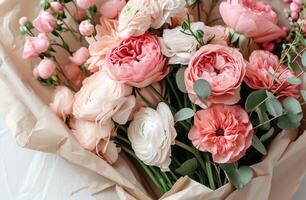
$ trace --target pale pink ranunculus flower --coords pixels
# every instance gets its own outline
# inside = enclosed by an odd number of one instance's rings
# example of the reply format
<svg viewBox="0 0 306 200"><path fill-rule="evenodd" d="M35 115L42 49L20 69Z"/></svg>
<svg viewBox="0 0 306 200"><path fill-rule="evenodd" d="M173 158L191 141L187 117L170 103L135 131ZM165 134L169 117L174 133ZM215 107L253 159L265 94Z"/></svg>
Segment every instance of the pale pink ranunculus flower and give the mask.
<svg viewBox="0 0 306 200"><path fill-rule="evenodd" d="M70 62L62 66L62 69L65 75L68 79L74 86L74 87L79 88L82 86L82 82L84 78L83 72L81 70L80 66L79 66L74 63Z"/></svg>
<svg viewBox="0 0 306 200"><path fill-rule="evenodd" d="M88 20L85 20L81 22L79 26L79 30L82 35L85 36L91 36L93 34L94 30L95 29L93 24Z"/></svg>
<svg viewBox="0 0 306 200"><path fill-rule="evenodd" d="M96 121L102 124L111 119L120 124L125 124L129 118L130 115L135 105L135 98L132 94L132 87L122 83L113 80L108 76L106 72L102 71L98 71L83 81L83 85L79 92L76 93L75 98L75 102L73 106L73 113L75 118L85 120L92 121Z"/></svg>
<svg viewBox="0 0 306 200"><path fill-rule="evenodd" d="M171 146L174 145L175 140L177 133L174 127L174 119L170 109L165 103L162 102L158 105L156 110L148 107L141 108L135 115L128 128L128 137L131 142L132 149L133 149L137 157L141 160L147 165L159 167L162 171L169 171L169 166L171 162Z"/></svg>
<svg viewBox="0 0 306 200"><path fill-rule="evenodd" d="M42 11L39 15L33 22L33 26L40 32L45 33L49 33L53 31L54 30L57 23L57 22L54 16L48 12L46 11Z"/></svg>
<svg viewBox="0 0 306 200"><path fill-rule="evenodd" d="M56 114L58 116L64 121L68 116L72 114L72 109L74 101L74 92L65 86L57 86L54 92L52 101L49 105L50 107Z"/></svg>
<svg viewBox="0 0 306 200"><path fill-rule="evenodd" d="M95 0L76 0L76 3L79 8L86 10L93 6L94 6L95 2Z"/></svg>
<svg viewBox="0 0 306 200"><path fill-rule="evenodd" d="M128 84L135 87L141 88L146 87L151 84L159 81L165 77L168 74L169 70L165 63L166 59L163 55L160 48L157 37L148 33L144 33L146 34L140 36L132 37L122 40L120 44L113 48L109 54L106 62L105 67L111 78L117 81Z"/></svg>
<svg viewBox="0 0 306 200"><path fill-rule="evenodd" d="M114 19L118 18L119 14L126 4L126 0L107 0L100 8L100 13L101 13L103 17L110 19Z"/></svg>
<svg viewBox="0 0 306 200"><path fill-rule="evenodd" d="M73 55L69 57L69 60L77 65L81 66L82 65L86 62L89 57L89 52L88 48L84 47L82 47L77 50L77 51L73 53Z"/></svg>
<svg viewBox="0 0 306 200"><path fill-rule="evenodd" d="M78 119L73 118L69 121L69 125L72 131L72 134L83 148L90 151L94 152L105 160L110 164L113 164L117 160L118 156L118 151L112 140L110 139L116 135L115 127L114 123L110 120L106 121L103 125L98 125L97 123L90 121L86 121ZM103 144L103 148L101 148L101 144Z"/></svg>
<svg viewBox="0 0 306 200"><path fill-rule="evenodd" d="M185 7L186 2L183 0L145 0L147 1L139 0L130 0L123 9L119 16L119 24L118 29L120 37L125 38L132 36L138 36L143 34L151 27L157 29L167 22L171 24L173 18L178 18L179 20L183 20L183 16L187 16L187 11Z"/></svg>
<svg viewBox="0 0 306 200"><path fill-rule="evenodd" d="M45 58L42 60L41 61L37 67L39 77L44 78L42 79L47 79L49 78L55 73L56 69L56 64L53 60L46 58Z"/></svg>
<svg viewBox="0 0 306 200"><path fill-rule="evenodd" d="M260 43L271 41L277 39L281 36L281 29L277 25L277 14L272 10L271 6L255 0L227 0L227 2L222 2L219 7L221 16L226 24L237 32L245 35L246 37L253 38L255 42Z"/></svg>
<svg viewBox="0 0 306 200"><path fill-rule="evenodd" d="M166 29L163 31L163 35L160 39L161 48L164 55L170 58L169 60L169 64L183 64L187 65L191 57L195 54L197 50L198 44L197 40L192 36L182 33L183 30L180 26L173 29ZM206 43L226 45L229 37L229 30L221 26L217 26L213 27L206 26L201 22L195 22L191 24L191 28L195 33L198 29L204 32L203 42Z"/></svg>
<svg viewBox="0 0 306 200"><path fill-rule="evenodd" d="M213 161L217 163L232 163L238 160L245 155L246 151L250 146L252 142L253 132L253 128L247 113L241 107L236 105L232 106L229 106L221 104L215 104L209 108L199 111L195 114L194 119L194 125L190 130L188 134L188 138L192 141L193 146L201 151L208 152L212 154Z"/></svg>
<svg viewBox="0 0 306 200"><path fill-rule="evenodd" d="M89 48L90 57L87 61L86 65L88 70L92 72L95 72L102 68L106 60L106 56L112 48L116 46L120 41L120 40L116 31L118 21L106 19L104 18L100 18L100 24L96 26L97 35L96 35L94 40L94 38L86 38L89 44L88 50Z"/></svg>
<svg viewBox="0 0 306 200"><path fill-rule="evenodd" d="M301 85L297 84L290 84L287 80L291 77L296 77L294 73L287 67L280 63L278 57L270 52L261 50L253 51L249 58L249 63L246 69L246 75L244 79L248 86L254 89L261 89L268 90L273 93L281 100L285 99L287 97L292 97L298 99L300 96L300 89Z"/></svg>
<svg viewBox="0 0 306 200"><path fill-rule="evenodd" d="M47 34L45 33L41 33L36 37L27 37L26 40L24 47L23 54L23 59L34 58L39 56L39 54L47 51L50 45L49 38Z"/></svg>
<svg viewBox="0 0 306 200"><path fill-rule="evenodd" d="M240 99L240 92L241 84L244 78L246 69L246 62L241 53L237 49L225 46L214 44L208 44L199 49L196 54L192 57L188 67L185 72L184 79L186 87L190 100L194 103L204 108L213 104L222 103L227 105L231 105L237 103ZM210 84L211 90L211 95L207 99L206 104L203 103L197 96L193 88L195 82L200 79L204 79Z"/></svg>

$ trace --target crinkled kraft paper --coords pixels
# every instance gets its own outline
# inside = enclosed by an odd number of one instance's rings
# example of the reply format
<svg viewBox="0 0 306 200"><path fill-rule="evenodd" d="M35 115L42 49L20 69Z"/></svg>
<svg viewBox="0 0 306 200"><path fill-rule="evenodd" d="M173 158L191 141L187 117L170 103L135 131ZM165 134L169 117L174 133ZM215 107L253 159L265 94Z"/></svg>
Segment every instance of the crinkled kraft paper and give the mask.
<svg viewBox="0 0 306 200"><path fill-rule="evenodd" d="M186 177L177 181L172 190L161 197L151 185L128 160L124 155L120 155L119 161L113 166L108 165L105 161L91 153L82 149L71 135L66 127L47 106L50 99L51 91L38 83L32 76L32 68L39 61L24 61L21 57L24 40L19 33L18 19L22 16L27 16L32 20L38 12L39 0L0 0L0 114L4 117L7 124L14 133L17 143L23 147L35 150L57 154L73 164L81 166L88 170L88 185L93 196L99 199L137 199L141 200L152 199L173 200L198 199L212 200L217 199L240 200L263 200L267 199L284 200L290 199L297 189L306 172L306 133L297 137L299 131L281 132L270 146L268 154L262 162L252 166L255 176L246 187L238 191L228 184L214 191ZM300 128L300 133L305 129Z"/></svg>

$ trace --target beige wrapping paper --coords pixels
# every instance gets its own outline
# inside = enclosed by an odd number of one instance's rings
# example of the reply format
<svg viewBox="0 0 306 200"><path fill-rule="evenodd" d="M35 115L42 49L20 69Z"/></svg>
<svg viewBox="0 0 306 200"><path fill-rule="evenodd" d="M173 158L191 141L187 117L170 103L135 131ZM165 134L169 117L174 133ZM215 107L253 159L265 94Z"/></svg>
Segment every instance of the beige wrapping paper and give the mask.
<svg viewBox="0 0 306 200"><path fill-rule="evenodd" d="M22 16L27 16L32 20L37 14L39 0L0 0L0 113L4 118L7 124L15 135L17 143L23 147L45 152L55 153L72 163L87 168L88 185L93 196L99 199L138 199L142 200L151 199L158 199L158 195L150 185L124 155L120 155L119 161L112 167L95 155L82 149L69 132L65 126L48 107L51 91L38 83L32 76L32 69L38 61L23 61L21 55L24 41L19 32L18 19ZM238 191L228 184L214 191L186 177L180 179L170 191L159 199L166 200L205 199L210 200L217 199L242 200L263 200L267 199L276 200L286 200L290 199L298 187L306 172L306 134L301 134L296 141L297 131L286 132L282 131L270 146L268 154L263 161L253 166L255 177L246 187Z"/></svg>

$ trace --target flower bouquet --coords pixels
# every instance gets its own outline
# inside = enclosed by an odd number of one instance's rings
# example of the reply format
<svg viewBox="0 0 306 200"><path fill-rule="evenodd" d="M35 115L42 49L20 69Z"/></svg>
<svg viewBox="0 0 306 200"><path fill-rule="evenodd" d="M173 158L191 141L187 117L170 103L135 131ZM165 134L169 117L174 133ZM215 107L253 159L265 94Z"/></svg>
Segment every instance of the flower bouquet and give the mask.
<svg viewBox="0 0 306 200"><path fill-rule="evenodd" d="M97 167L87 167L124 187L128 199L150 199L141 185L137 189L120 176L120 170L114 170L119 165L127 169L130 165L146 177L146 189L151 194L154 187L158 194L166 193L162 199L174 199L225 198L235 187L237 192L250 189L256 177L265 175L262 171L271 173L275 166L282 162L282 153L286 158L286 149L297 134L296 130L303 122L303 105L306 98L306 91L302 87L302 79L306 65L305 37L306 31L306 3L301 0L287 1L283 11L287 21L286 26L277 24L277 14L271 5L255 0L229 0L224 2L193 0L110 0L106 1L92 0L40 0L40 14L31 22L26 16L19 19L20 31L25 38L22 59L40 60L26 77L37 81L35 86L45 91L51 91L51 101L47 100L49 107L43 109L44 115L54 115L45 110L51 109L62 122L55 121L55 114L48 127L55 131L69 133L59 139L49 134L51 142L44 140L45 135L40 133L31 141L33 134L18 138L25 147L51 152L58 152L69 161L85 166L84 159ZM274 179L267 175L270 187L261 198L268 198ZM83 147L81 157L75 156L73 149ZM207 194L202 185L220 192ZM247 198L236 193L229 198ZM126 155L130 161L123 163L120 158ZM111 175L107 177L101 166L109 170ZM195 194L185 194L190 188ZM275 169L281 171L287 164ZM35 116L42 114L36 109ZM283 138L287 138L286 143L281 143Z"/></svg>

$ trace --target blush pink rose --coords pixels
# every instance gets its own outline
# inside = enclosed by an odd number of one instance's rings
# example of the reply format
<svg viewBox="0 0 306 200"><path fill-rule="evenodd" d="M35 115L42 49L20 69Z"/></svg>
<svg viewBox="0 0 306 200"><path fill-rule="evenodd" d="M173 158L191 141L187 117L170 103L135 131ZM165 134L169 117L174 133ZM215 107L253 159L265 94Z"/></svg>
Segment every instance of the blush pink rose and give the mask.
<svg viewBox="0 0 306 200"><path fill-rule="evenodd" d="M63 65L62 69L65 75L68 79L76 88L80 88L82 84L82 82L84 78L83 72L81 71L80 66L79 66L74 63L71 62L64 65Z"/></svg>
<svg viewBox="0 0 306 200"><path fill-rule="evenodd" d="M75 101L73 107L73 113L75 118L90 121L96 121L102 124L111 119L120 124L125 124L128 120L133 109L135 105L135 98L132 94L132 87L122 83L113 80L108 76L106 72L102 71L98 71L83 81L83 85L79 92L76 93L75 97Z"/></svg>
<svg viewBox="0 0 306 200"><path fill-rule="evenodd" d="M108 57L106 64L106 68L111 78L117 81L128 84L135 87L142 88L159 81L165 77L169 73L169 68L165 64L165 58L161 52L161 49L158 42L158 38L148 33L140 36L135 37L131 37L123 40L119 45L112 49Z"/></svg>
<svg viewBox="0 0 306 200"><path fill-rule="evenodd" d="M245 79L244 79L248 86L254 89L264 89L268 90L273 93L281 100L285 99L287 97L292 97L298 99L300 96L300 85L296 85L290 84L287 80L291 77L296 77L293 72L291 72L289 68L281 64L277 56L267 51L259 50L255 50L251 55L249 59L249 64L247 67Z"/></svg>
<svg viewBox="0 0 306 200"><path fill-rule="evenodd" d="M23 54L23 59L25 59L37 57L39 56L39 54L47 51L50 45L49 39L47 34L45 33L41 33L36 37L27 37L24 47Z"/></svg>
<svg viewBox="0 0 306 200"><path fill-rule="evenodd" d="M281 36L281 29L276 25L277 21L277 17L276 13L272 10L271 6L255 0L227 0L227 2L222 2L219 7L221 16L226 24L232 28L237 32L245 35L246 37L253 38L255 42L261 43L271 41L277 39Z"/></svg>
<svg viewBox="0 0 306 200"><path fill-rule="evenodd" d="M95 4L95 0L77 0L76 2L78 7L85 10L91 7Z"/></svg>
<svg viewBox="0 0 306 200"><path fill-rule="evenodd" d="M252 142L253 132L253 128L247 113L239 106L228 106L221 104L216 104L211 107L204 110L201 110L196 113L194 119L194 124L189 133L188 137L192 142L193 146L194 146L201 151L208 152L212 154L213 161L217 163L232 163L238 160L245 155L246 151L250 146Z"/></svg>
<svg viewBox="0 0 306 200"><path fill-rule="evenodd" d="M212 104L221 103L228 105L236 104L240 99L240 87L244 77L246 69L246 63L243 58L242 54L236 49L229 47L220 45L212 44L208 44L199 49L196 54L192 57L184 76L186 88L188 92L189 97L192 102L204 108ZM193 89L194 83L200 79L205 79L210 84L211 90L211 94L207 100L207 105L202 102L197 96Z"/></svg>
<svg viewBox="0 0 306 200"><path fill-rule="evenodd" d="M100 11L103 17L110 19L114 19L118 18L119 15L121 11L126 4L126 0L108 0L101 6Z"/></svg>
<svg viewBox="0 0 306 200"><path fill-rule="evenodd" d="M53 100L52 101L49 106L64 122L67 117L68 116L72 114L72 108L74 101L74 92L65 86L57 86L54 92Z"/></svg>
<svg viewBox="0 0 306 200"><path fill-rule="evenodd" d="M42 60L41 61L37 67L39 77L40 77L44 79L48 79L49 78L55 73L56 69L56 65L54 61L47 58L46 58Z"/></svg>
<svg viewBox="0 0 306 200"><path fill-rule="evenodd" d="M86 62L89 57L89 51L86 47L82 47L77 50L77 51L73 53L73 56L69 57L69 60L77 65L81 66L82 65Z"/></svg>
<svg viewBox="0 0 306 200"><path fill-rule="evenodd" d="M39 15L33 22L33 26L40 32L45 33L49 33L53 31L57 23L57 22L54 16L48 12L46 11L42 11Z"/></svg>
<svg viewBox="0 0 306 200"><path fill-rule="evenodd" d="M102 68L106 60L106 56L111 50L114 47L120 42L120 40L116 31L118 21L106 19L105 18L101 18L100 20L100 24L96 26L97 35L96 35L94 40L94 38L86 38L89 44L88 50L89 48L90 57L87 61L86 66L87 64L87 69L92 72L95 72Z"/></svg>

